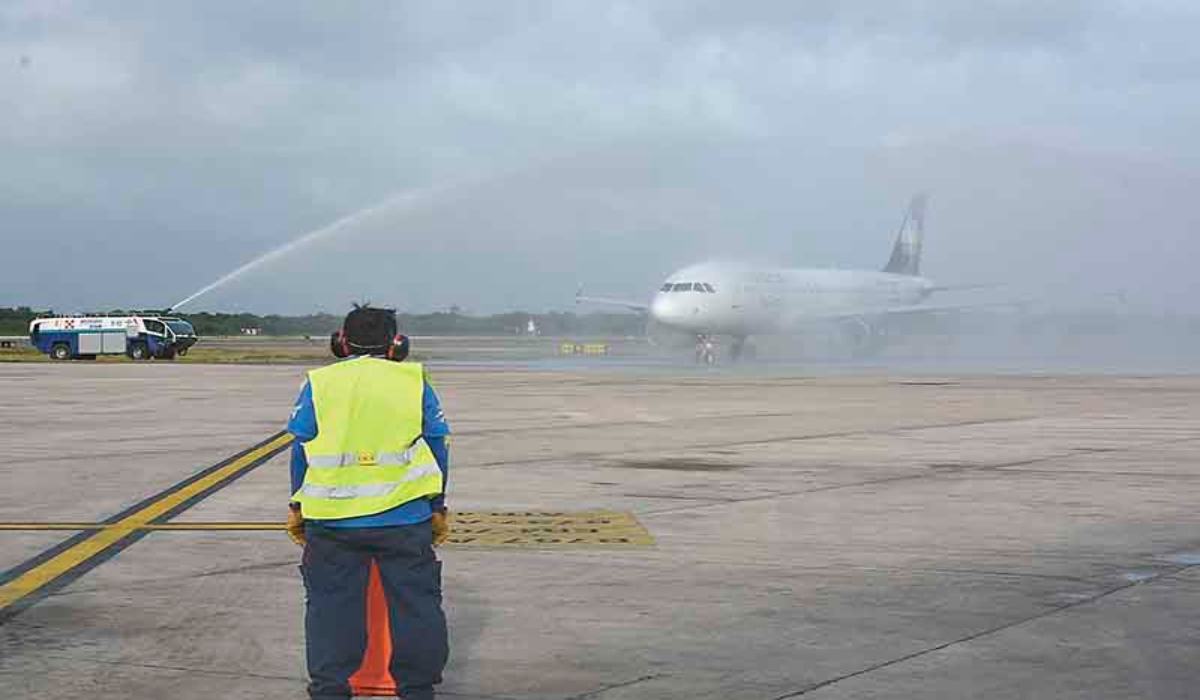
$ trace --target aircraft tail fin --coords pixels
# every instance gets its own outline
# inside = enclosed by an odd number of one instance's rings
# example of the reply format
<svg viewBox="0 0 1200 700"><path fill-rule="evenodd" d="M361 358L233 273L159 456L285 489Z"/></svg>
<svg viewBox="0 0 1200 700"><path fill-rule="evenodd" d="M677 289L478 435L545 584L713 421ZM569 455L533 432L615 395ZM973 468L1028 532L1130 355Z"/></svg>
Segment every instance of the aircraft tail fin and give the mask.
<svg viewBox="0 0 1200 700"><path fill-rule="evenodd" d="M907 210L890 258L883 271L889 273L915 276L920 274L920 264L923 244L925 213L927 198L926 193L919 193L913 197Z"/></svg>

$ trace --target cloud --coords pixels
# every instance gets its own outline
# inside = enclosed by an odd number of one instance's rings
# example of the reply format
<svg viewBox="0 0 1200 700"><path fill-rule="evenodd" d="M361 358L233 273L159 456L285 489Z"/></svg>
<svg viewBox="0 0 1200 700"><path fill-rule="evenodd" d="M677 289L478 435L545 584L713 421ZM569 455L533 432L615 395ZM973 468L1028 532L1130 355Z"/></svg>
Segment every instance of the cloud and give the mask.
<svg viewBox="0 0 1200 700"><path fill-rule="evenodd" d="M950 202L962 207L971 182L1012 188L1050 152L1054 163L1089 163L1099 174L1068 164L1049 185L1074 194L1094 191L1093 175L1116 183L1195 173L1199 51L1188 31L1200 10L1185 2L999 0L970 3L928 0L731 3L724 2L289 3L30 2L0 7L0 87L12 107L0 113L0 206L6 214L5 245L29 263L0 281L0 303L148 305L183 296L259 253L399 191L527 168L539 171L418 216L424 235L387 237L365 228L355 240L422 263L419 304L554 306L603 259L607 291L640 290L677 263L726 252L854 264L872 263L895 210L921 178L944 180ZM320 262L300 259L262 270L212 298L212 304L297 311L343 294L337 284L313 283L298 292L283 271ZM1193 219L1182 195L1154 212L1156 235L1184 247L1171 233ZM47 289L36 272L72 257L72 283ZM1059 223L1075 246L1096 222L1076 210ZM487 276L487 261L501 259L510 274L503 295ZM796 241L796 217L817 237L827 242ZM1161 289L1163 277L1146 270L1145 284ZM598 241L622 251L596 251Z"/></svg>

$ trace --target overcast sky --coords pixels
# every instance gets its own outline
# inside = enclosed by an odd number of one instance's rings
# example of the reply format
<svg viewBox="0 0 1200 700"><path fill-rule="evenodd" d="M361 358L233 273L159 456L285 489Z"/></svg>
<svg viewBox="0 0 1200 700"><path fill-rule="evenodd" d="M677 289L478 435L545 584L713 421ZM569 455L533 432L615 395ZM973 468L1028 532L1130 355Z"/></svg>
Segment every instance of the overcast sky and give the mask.
<svg viewBox="0 0 1200 700"><path fill-rule="evenodd" d="M1200 4L1193 1L808 0L667 2L96 2L6 0L0 11L0 306L23 304L67 310L171 304L275 246L402 192L435 187L258 269L192 303L190 310L338 311L363 298L420 311L459 306L477 312L570 308L575 289L644 300L672 269L710 257L760 259L801 266L878 267L885 262L907 198L917 189L931 191L924 272L944 283L1009 281L1083 298L1119 291L1144 308L1195 311L1200 247L1200 41Z"/></svg>

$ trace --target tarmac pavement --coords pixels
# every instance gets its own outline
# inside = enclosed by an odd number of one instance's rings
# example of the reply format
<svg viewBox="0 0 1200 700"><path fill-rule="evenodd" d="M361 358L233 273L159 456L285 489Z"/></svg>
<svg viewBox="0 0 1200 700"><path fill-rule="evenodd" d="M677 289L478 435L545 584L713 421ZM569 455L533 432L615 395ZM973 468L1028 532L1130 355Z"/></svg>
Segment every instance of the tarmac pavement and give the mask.
<svg viewBox="0 0 1200 700"><path fill-rule="evenodd" d="M1195 698L1200 687L1200 470L1200 377L805 377L790 373L564 371L446 368L431 368L454 431L450 505L457 511L534 518L537 513L629 513L654 542L454 544L441 550L453 652L442 693L452 698L689 698ZM303 367L74 363L0 366L0 522L0 604L9 590L8 615L0 611L0 697L304 698L302 588L296 568L300 552L280 530L257 526L283 521L288 493L286 451L270 456L303 376ZM56 566L61 575L44 581L29 573ZM232 522L250 530L211 529Z"/></svg>

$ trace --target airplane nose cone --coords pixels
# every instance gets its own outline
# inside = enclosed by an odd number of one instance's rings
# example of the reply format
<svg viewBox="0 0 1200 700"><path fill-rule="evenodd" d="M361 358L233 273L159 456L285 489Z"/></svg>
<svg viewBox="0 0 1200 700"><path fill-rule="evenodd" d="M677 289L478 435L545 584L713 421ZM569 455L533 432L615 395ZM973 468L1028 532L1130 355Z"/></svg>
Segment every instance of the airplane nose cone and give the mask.
<svg viewBox="0 0 1200 700"><path fill-rule="evenodd" d="M662 323L678 326L689 327L697 322L698 315L702 311L701 307L694 302L690 303L684 299L662 295L654 299L651 305L651 314L654 319Z"/></svg>
<svg viewBox="0 0 1200 700"><path fill-rule="evenodd" d="M651 313L654 318L661 322L669 322L675 319L678 313L677 305L674 300L664 295L660 295L653 300L651 306Z"/></svg>
<svg viewBox="0 0 1200 700"><path fill-rule="evenodd" d="M656 296L651 303L650 311L652 316L659 320L666 310L667 302L663 296Z"/></svg>

